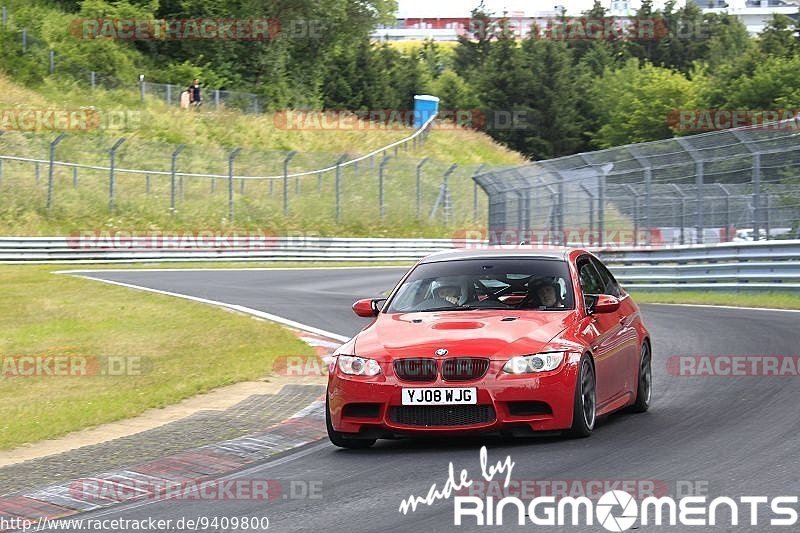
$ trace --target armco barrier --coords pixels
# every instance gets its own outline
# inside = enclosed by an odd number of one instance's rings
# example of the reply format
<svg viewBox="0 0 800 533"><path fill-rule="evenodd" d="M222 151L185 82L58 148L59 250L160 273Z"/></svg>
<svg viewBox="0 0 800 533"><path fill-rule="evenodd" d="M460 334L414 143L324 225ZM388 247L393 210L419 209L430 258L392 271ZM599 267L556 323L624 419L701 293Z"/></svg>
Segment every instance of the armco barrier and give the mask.
<svg viewBox="0 0 800 533"><path fill-rule="evenodd" d="M321 237L276 237L254 247L224 247L208 248L185 246L153 247L147 238L134 238L104 247L63 237L0 237L0 264L65 263L77 264L96 263L165 263L206 261L279 262L411 262L431 253L448 249L485 247L486 242L478 240L430 239L327 238ZM800 291L800 240L787 240L707 245L693 245L651 249L625 248L596 250L622 284L633 290L653 290Z"/></svg>
<svg viewBox="0 0 800 533"><path fill-rule="evenodd" d="M769 241L680 246L668 248L641 249L606 249L597 252L617 278L628 288L636 290L708 290L753 291L775 290L784 291L800 291L800 240Z"/></svg>

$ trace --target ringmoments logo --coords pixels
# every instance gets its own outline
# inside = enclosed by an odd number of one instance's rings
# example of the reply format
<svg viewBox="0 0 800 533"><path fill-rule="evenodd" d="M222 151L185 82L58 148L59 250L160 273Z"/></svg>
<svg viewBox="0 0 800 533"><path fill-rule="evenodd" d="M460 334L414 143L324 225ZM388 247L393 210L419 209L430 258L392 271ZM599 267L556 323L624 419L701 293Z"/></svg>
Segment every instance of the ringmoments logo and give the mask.
<svg viewBox="0 0 800 533"><path fill-rule="evenodd" d="M421 506L431 506L440 500L453 499L454 526L499 526L507 524L562 527L568 525L601 525L606 531L620 532L632 529L637 525L724 526L729 527L762 525L796 527L798 522L798 496L767 497L763 496L719 497L711 498L698 492L677 499L670 496L650 495L638 498L625 490L613 489L607 491L594 500L586 496L565 496L543 495L524 500L518 496L475 496L462 494L476 483L503 483L503 489L508 489L512 481L512 472L515 465L510 456L493 464L489 463L485 445L480 451L480 478L474 480L467 469L461 469L457 475L453 463L449 463L447 479L441 488L434 482L425 496L410 495L400 503L399 512L405 515Z"/></svg>

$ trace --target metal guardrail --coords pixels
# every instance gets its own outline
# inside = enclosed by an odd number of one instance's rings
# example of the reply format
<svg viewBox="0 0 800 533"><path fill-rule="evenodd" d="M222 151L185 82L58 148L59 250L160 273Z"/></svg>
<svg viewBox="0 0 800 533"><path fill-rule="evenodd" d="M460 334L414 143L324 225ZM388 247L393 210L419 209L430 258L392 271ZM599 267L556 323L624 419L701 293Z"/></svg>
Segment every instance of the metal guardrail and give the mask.
<svg viewBox="0 0 800 533"><path fill-rule="evenodd" d="M77 237L32 237L28 238L0 237L0 264L41 263L132 263L218 261L290 261L294 262L379 261L415 261L428 254L447 249L482 246L484 241L445 239L396 239L289 237L241 238L222 238L215 246L181 245L180 238L159 237L156 241L167 242L166 246L153 246L154 240L147 237L137 237L114 240L93 239Z"/></svg>
<svg viewBox="0 0 800 533"><path fill-rule="evenodd" d="M599 254L622 284L632 290L701 290L763 291L767 290L800 291L800 240L786 240L743 243L728 243L706 246L698 245L680 246L669 248L647 249L634 248L614 250L610 249L600 250Z"/></svg>
<svg viewBox="0 0 800 533"><path fill-rule="evenodd" d="M171 245L155 247L147 237L128 238L121 242L81 241L79 237L0 237L0 264L68 263L75 264L100 263L158 263L240 261L245 262L412 262L433 252L450 249L487 247L486 241L463 239L409 239L278 237L250 242L252 246L195 246L183 245L177 240ZM632 248L596 250L622 284L631 290L664 291L688 290L761 291L800 291L800 240L730 243L709 246L695 245L653 249Z"/></svg>

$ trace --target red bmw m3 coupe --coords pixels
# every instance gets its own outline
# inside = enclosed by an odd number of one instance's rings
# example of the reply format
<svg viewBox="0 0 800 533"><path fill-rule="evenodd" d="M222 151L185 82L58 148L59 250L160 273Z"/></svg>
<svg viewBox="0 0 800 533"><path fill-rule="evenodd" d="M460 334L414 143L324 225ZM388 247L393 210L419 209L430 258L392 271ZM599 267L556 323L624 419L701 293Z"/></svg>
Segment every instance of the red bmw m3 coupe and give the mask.
<svg viewBox="0 0 800 533"><path fill-rule="evenodd" d="M597 417L624 408L637 412L647 411L651 396L651 341L636 304L597 257L581 249L489 249L439 252L423 259L407 272L387 299L358 300L352 307L357 315L375 320L337 350L331 364L326 398L328 435L334 445L349 448L370 447L379 438L480 433L497 433L520 436L562 431L579 438L591 434Z"/></svg>

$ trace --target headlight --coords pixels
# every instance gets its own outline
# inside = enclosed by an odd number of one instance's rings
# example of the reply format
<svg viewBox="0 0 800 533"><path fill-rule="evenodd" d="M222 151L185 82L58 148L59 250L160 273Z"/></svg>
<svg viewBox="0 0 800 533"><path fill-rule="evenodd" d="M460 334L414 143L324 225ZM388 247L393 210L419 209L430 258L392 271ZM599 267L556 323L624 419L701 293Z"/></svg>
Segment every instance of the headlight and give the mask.
<svg viewBox="0 0 800 533"><path fill-rule="evenodd" d="M504 373L518 374L551 371L555 369L562 363L564 356L564 352L553 352L551 353L545 353L523 356L514 357L507 361L503 368Z"/></svg>
<svg viewBox="0 0 800 533"><path fill-rule="evenodd" d="M381 369L379 363L374 360L355 356L339 355L337 359L339 368L342 372L349 375L374 376L381 373Z"/></svg>

